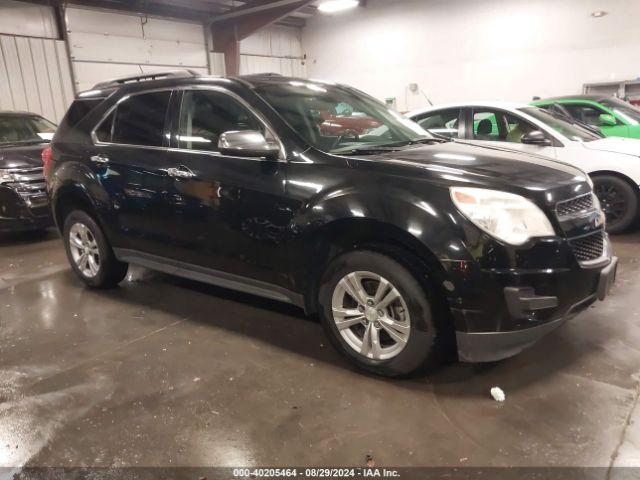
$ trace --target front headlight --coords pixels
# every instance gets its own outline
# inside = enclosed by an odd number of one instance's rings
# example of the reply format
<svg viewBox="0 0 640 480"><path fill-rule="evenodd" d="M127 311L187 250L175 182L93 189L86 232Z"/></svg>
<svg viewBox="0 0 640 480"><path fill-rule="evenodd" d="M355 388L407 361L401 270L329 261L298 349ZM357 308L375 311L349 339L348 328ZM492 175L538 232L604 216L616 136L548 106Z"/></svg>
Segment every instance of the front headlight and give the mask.
<svg viewBox="0 0 640 480"><path fill-rule="evenodd" d="M14 174L9 170L5 169L0 169L0 184L8 183L10 182L14 182L15 180Z"/></svg>
<svg viewBox="0 0 640 480"><path fill-rule="evenodd" d="M523 244L533 237L554 236L555 232L545 213L533 203L522 196L501 191L478 188L458 187L450 187L452 200L461 213L482 230L495 237L514 246Z"/></svg>

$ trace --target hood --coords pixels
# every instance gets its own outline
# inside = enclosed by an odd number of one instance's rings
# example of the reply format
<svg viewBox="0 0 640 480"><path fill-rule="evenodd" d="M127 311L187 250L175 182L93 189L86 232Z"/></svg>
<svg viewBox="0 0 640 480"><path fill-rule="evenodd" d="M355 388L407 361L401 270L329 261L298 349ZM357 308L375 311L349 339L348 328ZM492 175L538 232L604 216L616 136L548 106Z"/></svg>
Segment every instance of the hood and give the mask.
<svg viewBox="0 0 640 480"><path fill-rule="evenodd" d="M48 146L48 143L42 143L42 144L23 146L10 146L0 147L0 168L29 168L42 167L42 163L41 154L42 150Z"/></svg>
<svg viewBox="0 0 640 480"><path fill-rule="evenodd" d="M587 149L601 151L631 155L636 156L640 156L640 140L631 138L609 137L581 144Z"/></svg>
<svg viewBox="0 0 640 480"><path fill-rule="evenodd" d="M519 152L505 148L489 146L481 146L464 142L457 141L445 143L428 145L366 157L362 159L378 159L390 163L414 167L430 177L444 181L449 184L475 185L489 188L527 190L535 192L545 191L574 186L579 183L587 183L586 174L576 167L542 156Z"/></svg>

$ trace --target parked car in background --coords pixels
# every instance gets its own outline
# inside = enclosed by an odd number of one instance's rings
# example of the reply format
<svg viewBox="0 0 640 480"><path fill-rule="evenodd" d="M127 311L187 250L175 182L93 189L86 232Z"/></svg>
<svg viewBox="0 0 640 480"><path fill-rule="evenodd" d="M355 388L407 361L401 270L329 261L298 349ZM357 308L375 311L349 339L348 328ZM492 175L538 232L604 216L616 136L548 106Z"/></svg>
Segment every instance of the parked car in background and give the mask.
<svg viewBox="0 0 640 480"><path fill-rule="evenodd" d="M407 116L429 131L451 138L471 141L479 145L505 147L519 151L553 158L576 166L589 174L594 184L594 190L607 217L607 230L612 233L619 233L631 226L638 216L640 173L640 140L617 138L605 138L560 113L525 104L498 102L475 102L477 103L442 105L412 112Z"/></svg>
<svg viewBox="0 0 640 480"><path fill-rule="evenodd" d="M36 114L25 112L0 112L0 232L42 229L53 225L44 182L42 157L42 151L49 143L55 132L56 125Z"/></svg>
<svg viewBox="0 0 640 480"><path fill-rule="evenodd" d="M334 136L347 135L351 136L364 134L380 126L379 122L359 112L354 112L351 106L347 104L342 103L335 105L328 105L320 113L319 117L321 120L320 129L323 134L329 136Z"/></svg>
<svg viewBox="0 0 640 480"><path fill-rule="evenodd" d="M326 332L337 349L356 365L379 374L394 376L412 373L454 346L465 361L493 361L514 355L605 295L615 278L617 259L613 257L602 214L586 174L574 167L501 148L485 148L438 139L378 101L347 86L270 75L233 78L200 77L176 72L104 82L75 101L53 139L46 183L71 266L79 278L91 287L113 287L125 277L128 262L293 304L318 313ZM318 112L330 106L348 105L353 114L379 124L379 133L326 135L318 126Z"/></svg>
<svg viewBox="0 0 640 480"><path fill-rule="evenodd" d="M640 139L640 108L614 97L591 95L572 96L543 99L533 102L531 104L547 110L553 109L576 120L599 129L604 136L621 137Z"/></svg>

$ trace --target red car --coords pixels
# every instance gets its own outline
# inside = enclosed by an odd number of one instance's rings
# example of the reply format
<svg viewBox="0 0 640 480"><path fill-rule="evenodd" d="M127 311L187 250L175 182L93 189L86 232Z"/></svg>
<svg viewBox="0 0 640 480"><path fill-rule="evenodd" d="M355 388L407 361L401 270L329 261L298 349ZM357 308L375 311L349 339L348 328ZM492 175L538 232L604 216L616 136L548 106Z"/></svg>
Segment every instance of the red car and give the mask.
<svg viewBox="0 0 640 480"><path fill-rule="evenodd" d="M346 134L355 134L360 135L365 133L370 130L379 127L380 123L365 115L360 114L344 115L334 115L328 112L322 112L320 117L324 120L320 125L320 129L322 134L330 136L338 136Z"/></svg>

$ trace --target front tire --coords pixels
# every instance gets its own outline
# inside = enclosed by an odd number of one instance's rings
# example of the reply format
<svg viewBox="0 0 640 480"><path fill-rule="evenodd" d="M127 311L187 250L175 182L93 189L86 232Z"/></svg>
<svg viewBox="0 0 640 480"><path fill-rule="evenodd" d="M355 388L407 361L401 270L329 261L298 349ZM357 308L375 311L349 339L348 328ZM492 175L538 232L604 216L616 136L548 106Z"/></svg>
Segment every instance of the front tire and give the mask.
<svg viewBox="0 0 640 480"><path fill-rule="evenodd" d="M636 219L638 211L638 198L637 191L624 180L618 177L609 175L600 175L593 178L594 186L594 192L599 200L606 217L606 228L608 232L614 234L621 233L628 229Z"/></svg>
<svg viewBox="0 0 640 480"><path fill-rule="evenodd" d="M114 288L127 274L128 264L120 262L116 259L112 249L102 230L92 217L83 211L75 210L66 217L63 229L63 235L66 252L72 268L78 277L87 285L94 288Z"/></svg>
<svg viewBox="0 0 640 480"><path fill-rule="evenodd" d="M420 372L435 359L437 333L432 314L433 310L424 289L408 269L390 257L371 251L356 251L341 255L329 265L323 277L318 297L321 320L325 331L336 348L348 359L360 368L380 375L392 377L404 376Z"/></svg>

